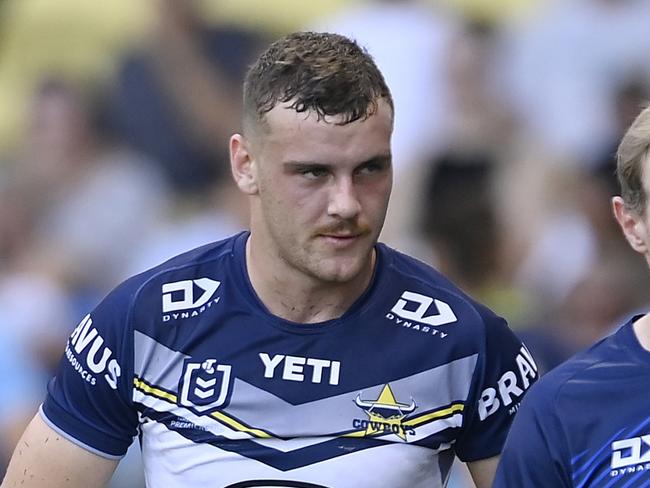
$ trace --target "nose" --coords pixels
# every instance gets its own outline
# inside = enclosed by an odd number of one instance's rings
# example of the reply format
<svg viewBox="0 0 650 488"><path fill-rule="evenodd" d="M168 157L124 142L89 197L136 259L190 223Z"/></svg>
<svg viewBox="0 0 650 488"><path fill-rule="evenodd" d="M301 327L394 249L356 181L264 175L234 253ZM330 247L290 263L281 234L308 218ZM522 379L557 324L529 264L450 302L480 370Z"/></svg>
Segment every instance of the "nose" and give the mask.
<svg viewBox="0 0 650 488"><path fill-rule="evenodd" d="M329 216L335 216L345 220L353 219L361 212L361 205L357 195L357 190L351 178L339 178L333 182L330 194L328 209Z"/></svg>

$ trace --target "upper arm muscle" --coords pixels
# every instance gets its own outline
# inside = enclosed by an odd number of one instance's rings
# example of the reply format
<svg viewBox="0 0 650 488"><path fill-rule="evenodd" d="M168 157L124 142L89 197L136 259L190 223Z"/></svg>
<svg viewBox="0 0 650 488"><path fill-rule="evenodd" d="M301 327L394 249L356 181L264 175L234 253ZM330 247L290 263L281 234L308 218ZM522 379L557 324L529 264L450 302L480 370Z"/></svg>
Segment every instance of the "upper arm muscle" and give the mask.
<svg viewBox="0 0 650 488"><path fill-rule="evenodd" d="M45 488L73 488L102 487L107 483L117 465L117 461L106 459L88 451L67 440L46 424L38 413L28 426L15 449L4 480L0 488Z"/></svg>

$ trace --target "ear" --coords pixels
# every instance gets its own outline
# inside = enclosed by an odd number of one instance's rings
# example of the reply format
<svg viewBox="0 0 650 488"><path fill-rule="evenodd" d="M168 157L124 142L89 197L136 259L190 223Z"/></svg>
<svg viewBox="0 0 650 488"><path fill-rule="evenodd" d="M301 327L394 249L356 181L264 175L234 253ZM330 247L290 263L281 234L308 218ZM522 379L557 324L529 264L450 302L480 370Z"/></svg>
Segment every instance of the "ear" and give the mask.
<svg viewBox="0 0 650 488"><path fill-rule="evenodd" d="M258 194L257 169L253 155L250 151L250 144L244 136L240 134L234 134L230 139L229 146L231 170L234 179L237 185L242 192L249 195Z"/></svg>
<svg viewBox="0 0 650 488"><path fill-rule="evenodd" d="M627 240L633 249L638 252L644 254L648 252L647 231L648 230L644 219L635 212L627 207L620 196L616 196L612 198L612 206L614 215L620 226Z"/></svg>

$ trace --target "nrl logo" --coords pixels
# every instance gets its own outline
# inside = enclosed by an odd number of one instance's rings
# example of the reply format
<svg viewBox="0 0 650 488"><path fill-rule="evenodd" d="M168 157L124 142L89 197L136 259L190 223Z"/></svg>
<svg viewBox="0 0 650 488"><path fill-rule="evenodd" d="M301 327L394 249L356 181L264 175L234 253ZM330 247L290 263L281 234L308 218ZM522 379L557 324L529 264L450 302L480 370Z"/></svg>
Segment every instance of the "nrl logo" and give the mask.
<svg viewBox="0 0 650 488"><path fill-rule="evenodd" d="M404 422L406 416L414 412L418 408L412 397L410 404L400 403L396 399L388 383L383 388L379 396L376 400L362 400L361 394L358 394L354 401L357 406L363 410L368 416L368 420L353 419L353 427L359 429L365 429L365 436L388 434L392 433L406 441L406 436L415 434L415 429Z"/></svg>
<svg viewBox="0 0 650 488"><path fill-rule="evenodd" d="M232 391L231 366L226 364L219 364L216 359L208 359L202 362L194 362L189 357L184 363L182 375L179 382L179 390L180 394L178 404L185 407L190 407L202 413L208 413L227 405Z"/></svg>

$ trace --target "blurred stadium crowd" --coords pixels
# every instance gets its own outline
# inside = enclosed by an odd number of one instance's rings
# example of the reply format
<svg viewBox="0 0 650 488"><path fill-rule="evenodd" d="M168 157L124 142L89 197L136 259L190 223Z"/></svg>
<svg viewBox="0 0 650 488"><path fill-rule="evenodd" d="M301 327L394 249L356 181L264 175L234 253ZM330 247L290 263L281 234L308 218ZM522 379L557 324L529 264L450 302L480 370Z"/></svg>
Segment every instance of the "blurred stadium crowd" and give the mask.
<svg viewBox="0 0 650 488"><path fill-rule="evenodd" d="M118 282L179 252L228 235L246 226L247 209L229 177L227 139L239 127L240 83L247 65L272 38L292 30L331 30L355 37L375 58L392 89L396 107L394 143L395 187L383 241L435 265L460 285L508 319L546 371L607 333L622 318L648 305L648 274L642 258L629 249L610 214L609 197L617 191L614 154L619 137L650 96L650 0L431 0L415 1L309 0L167 0L87 2L83 0L5 0L0 3L0 379L0 474L20 434L43 398L45 385L62 353L66 337L84 315ZM142 485L136 457L119 470L112 486L135 488ZM457 477L453 486L467 486Z"/></svg>

